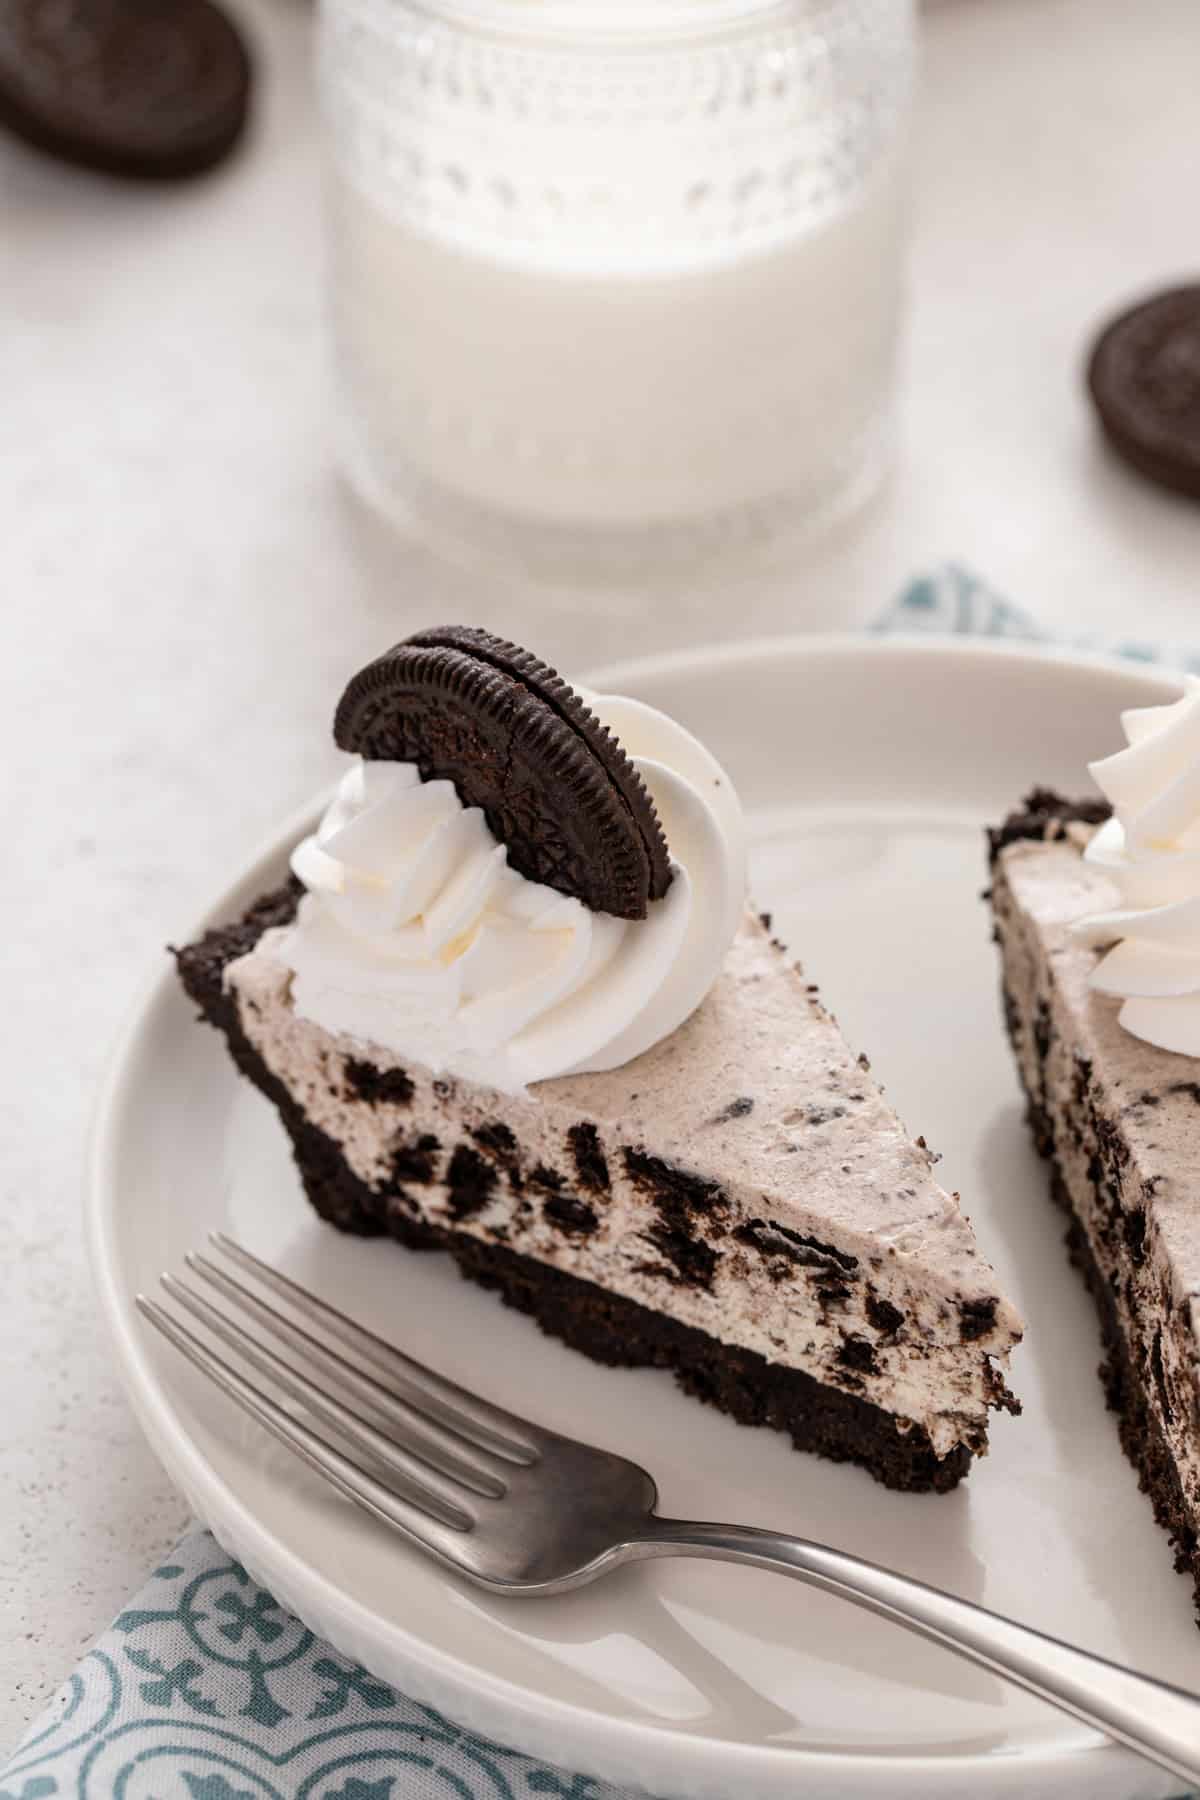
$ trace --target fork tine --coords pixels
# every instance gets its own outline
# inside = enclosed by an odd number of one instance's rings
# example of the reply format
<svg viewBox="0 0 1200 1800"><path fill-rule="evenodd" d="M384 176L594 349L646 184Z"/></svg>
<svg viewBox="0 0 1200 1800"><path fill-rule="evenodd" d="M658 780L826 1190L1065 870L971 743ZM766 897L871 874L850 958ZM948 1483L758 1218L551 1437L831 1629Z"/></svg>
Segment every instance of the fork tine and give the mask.
<svg viewBox="0 0 1200 1800"><path fill-rule="evenodd" d="M452 1431L509 1460L524 1464L537 1460L539 1427L487 1402L416 1361L266 1263L221 1232L210 1233L210 1241L237 1264L376 1367L401 1380L420 1397L422 1411Z"/></svg>
<svg viewBox="0 0 1200 1800"><path fill-rule="evenodd" d="M389 1427L397 1428L406 1447L451 1478L492 1499L505 1491L494 1467L474 1443L426 1416L421 1409L382 1385L376 1378L355 1366L202 1255L187 1253L186 1267L216 1288L221 1295L329 1376L335 1384L386 1418Z"/></svg>
<svg viewBox="0 0 1200 1800"><path fill-rule="evenodd" d="M467 1488L478 1493L480 1482L473 1470L465 1469L463 1482L450 1478L412 1450L403 1440L387 1435L302 1371L294 1368L268 1346L257 1343L242 1327L219 1311L211 1302L166 1272L160 1277L166 1293L242 1358L349 1441L358 1452L364 1450L421 1491L420 1504L427 1504L424 1495L433 1495L446 1509L445 1523L465 1527L472 1517L464 1505ZM500 1499L506 1490L499 1481L488 1484L487 1498Z"/></svg>
<svg viewBox="0 0 1200 1800"><path fill-rule="evenodd" d="M139 1293L135 1299L140 1310L168 1341L254 1419L357 1505L454 1567L462 1570L464 1541L469 1541L469 1531L449 1527L432 1514L399 1496L286 1411L147 1296Z"/></svg>

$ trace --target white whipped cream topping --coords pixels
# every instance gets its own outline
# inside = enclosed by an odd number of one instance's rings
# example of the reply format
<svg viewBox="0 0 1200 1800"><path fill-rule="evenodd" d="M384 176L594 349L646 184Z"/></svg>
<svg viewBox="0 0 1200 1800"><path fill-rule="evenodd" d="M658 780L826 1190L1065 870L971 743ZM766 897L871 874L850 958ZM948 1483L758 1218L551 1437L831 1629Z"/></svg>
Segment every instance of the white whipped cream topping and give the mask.
<svg viewBox="0 0 1200 1800"><path fill-rule="evenodd" d="M1121 890L1124 908L1082 920L1076 932L1092 945L1113 945L1092 974L1091 985L1100 992L1124 998L1119 1021L1131 1034L1170 1051L1200 1057L1200 679L1189 677L1183 696L1172 704L1124 712L1121 720L1128 748L1090 766L1091 773L1114 808L1114 816L1093 835L1084 857L1110 874Z"/></svg>
<svg viewBox="0 0 1200 1800"><path fill-rule="evenodd" d="M741 809L732 782L710 754L677 723L639 702L615 696L586 696L589 706L620 740L655 802L672 857L673 880L642 922L616 919L517 874L478 808L464 808L451 781L422 782L415 764L355 761L314 833L295 850L291 867L307 889L293 924L272 934L271 954L292 970L291 997L296 1014L338 1034L511 1093L552 1076L614 1069L674 1031L698 1005L716 978L740 920L746 888L746 843Z"/></svg>

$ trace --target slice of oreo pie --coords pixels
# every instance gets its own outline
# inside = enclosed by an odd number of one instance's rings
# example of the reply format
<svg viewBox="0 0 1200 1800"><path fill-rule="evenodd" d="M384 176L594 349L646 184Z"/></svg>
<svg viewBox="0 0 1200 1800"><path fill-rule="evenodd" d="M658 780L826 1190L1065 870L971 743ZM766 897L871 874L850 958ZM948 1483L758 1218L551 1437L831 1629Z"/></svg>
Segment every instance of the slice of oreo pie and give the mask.
<svg viewBox="0 0 1200 1800"><path fill-rule="evenodd" d="M327 1028L299 1012L286 945L303 891L295 879L177 953L186 992L224 1036L238 1067L277 1107L309 1199L338 1228L450 1252L462 1270L570 1345L602 1363L669 1368L686 1390L745 1422L787 1431L797 1446L861 1465L893 1488L947 1491L986 1448L989 1410L1013 1406L1003 1375L1020 1327L956 1202L934 1179L932 1152L910 1136L764 919L747 910L707 996L672 1030L621 1066L554 1076L517 1091L447 1070L432 1038L403 1054L368 1036ZM423 922L450 919L424 972L432 982L477 942L461 922L460 896L495 863L480 817L504 847L508 883L525 876L516 911L582 903L607 934L655 932L684 888L671 845L635 760L559 675L521 648L465 627L445 627L398 644L352 679L336 712L337 743L365 759L352 780L398 809L361 816L343 808L300 868L321 870L322 847L371 860L361 885L369 919L390 919L387 882L372 872L402 864L408 806L475 847L472 867L418 868ZM378 981L394 979L386 934ZM628 703L607 702L614 717L633 718Z"/></svg>

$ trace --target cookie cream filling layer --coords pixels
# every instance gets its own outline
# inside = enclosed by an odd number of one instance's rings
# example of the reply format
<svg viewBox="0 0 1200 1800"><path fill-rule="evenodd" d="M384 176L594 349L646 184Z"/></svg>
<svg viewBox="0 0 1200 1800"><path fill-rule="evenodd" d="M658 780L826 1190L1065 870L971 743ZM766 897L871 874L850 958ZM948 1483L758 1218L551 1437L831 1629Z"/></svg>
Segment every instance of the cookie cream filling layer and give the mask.
<svg viewBox="0 0 1200 1800"><path fill-rule="evenodd" d="M737 925L745 894L746 838L735 790L721 767L682 727L646 706L618 697L589 697L594 712L624 743L655 803L672 851L672 884L641 921L614 918L518 874L478 808L463 806L451 781L422 781L414 763L354 761L315 831L293 854L292 869L307 890L293 924L276 943L276 954L293 972L292 1002L297 1015L326 1029L512 1093L557 1074L617 1067L670 1033L695 1008L714 979Z"/></svg>
<svg viewBox="0 0 1200 1800"><path fill-rule="evenodd" d="M757 921L747 918L708 997L670 1037L620 1069L541 1083L526 1097L438 1076L426 1065L372 1045L364 1087L360 1046L297 1015L277 929L225 971L243 1029L262 1059L381 1201L439 1229L493 1241L866 1400L926 1430L939 1456L961 1443L982 1450L988 1409L1004 1396L999 1370L1020 1330L955 1203L934 1181L930 1153L911 1141L827 1014Z"/></svg>
<svg viewBox="0 0 1200 1800"><path fill-rule="evenodd" d="M1080 921L1115 908L1120 894L1110 869L1082 853L1089 834L1072 826L1074 840L1017 842L1001 852L992 896L1003 959L1007 1009L1023 1081L1042 1132L1049 1136L1076 1214L1107 1285L1145 1400L1175 1463L1186 1502L1200 1523L1200 1434L1196 1429L1200 1338L1200 1123L1194 1065L1129 1033L1122 1023L1120 1001L1094 989L1098 954L1076 931Z"/></svg>

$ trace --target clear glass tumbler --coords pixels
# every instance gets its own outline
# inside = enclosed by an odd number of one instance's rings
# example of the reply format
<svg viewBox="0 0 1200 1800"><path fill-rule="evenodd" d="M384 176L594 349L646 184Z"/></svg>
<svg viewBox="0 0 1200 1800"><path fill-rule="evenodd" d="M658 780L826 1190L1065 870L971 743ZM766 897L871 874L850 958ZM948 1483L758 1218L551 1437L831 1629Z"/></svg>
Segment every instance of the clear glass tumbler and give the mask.
<svg viewBox="0 0 1200 1800"><path fill-rule="evenodd" d="M394 518L451 548L554 574L637 568L711 553L839 514L873 484L887 445L905 230L905 137L913 81L912 0L323 0L320 70L330 152L331 290L344 457L354 482Z"/></svg>

